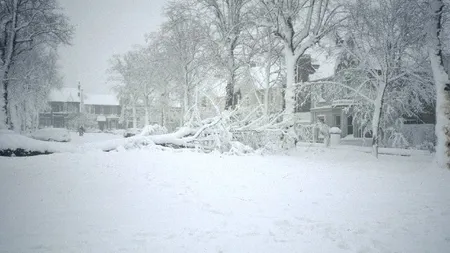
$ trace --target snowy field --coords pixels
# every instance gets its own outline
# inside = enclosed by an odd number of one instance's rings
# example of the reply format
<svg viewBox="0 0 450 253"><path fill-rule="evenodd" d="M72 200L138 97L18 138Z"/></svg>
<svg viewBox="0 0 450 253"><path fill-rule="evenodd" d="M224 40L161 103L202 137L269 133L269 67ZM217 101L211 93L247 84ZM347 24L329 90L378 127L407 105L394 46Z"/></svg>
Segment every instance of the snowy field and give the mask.
<svg viewBox="0 0 450 253"><path fill-rule="evenodd" d="M287 156L226 156L185 152L166 152L155 150L142 150L123 152L76 154L65 153L24 158L0 158L0 252L247 252L450 252L450 171L435 169L431 156L424 155L412 157L382 156L378 162L368 153L303 147ZM88 134L79 143L114 137Z"/></svg>

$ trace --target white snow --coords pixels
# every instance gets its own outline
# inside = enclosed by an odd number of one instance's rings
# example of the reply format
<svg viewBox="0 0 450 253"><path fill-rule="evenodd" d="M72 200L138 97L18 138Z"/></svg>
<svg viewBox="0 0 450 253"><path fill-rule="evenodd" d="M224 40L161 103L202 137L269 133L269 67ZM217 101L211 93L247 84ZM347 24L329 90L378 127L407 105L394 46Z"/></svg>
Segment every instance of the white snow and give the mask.
<svg viewBox="0 0 450 253"><path fill-rule="evenodd" d="M70 136L71 142L67 143L51 142L38 140L7 130L0 130L0 150L5 150L9 149L13 150L18 149L23 149L26 151L32 151L58 153L63 153L68 152L72 153L79 152L86 152L97 149L101 150L103 146L115 141L122 141L123 143L124 138L118 135L103 133L85 133L84 136L79 136L78 133L70 132Z"/></svg>
<svg viewBox="0 0 450 253"><path fill-rule="evenodd" d="M331 127L329 131L330 134L341 134L342 132L342 130L337 127Z"/></svg>
<svg viewBox="0 0 450 253"><path fill-rule="evenodd" d="M46 141L67 142L68 142L72 139L68 130L64 128L44 128L38 130L31 134L31 137L38 140Z"/></svg>
<svg viewBox="0 0 450 253"><path fill-rule="evenodd" d="M141 131L139 135L142 136L157 135L166 134L168 133L168 129L167 131L166 127L156 124L152 125L148 125L144 127Z"/></svg>
<svg viewBox="0 0 450 253"><path fill-rule="evenodd" d="M80 102L80 98L78 96L78 89L76 88L60 88L62 89L57 89L51 90L49 97L49 101L56 102Z"/></svg>
<svg viewBox="0 0 450 253"><path fill-rule="evenodd" d="M49 101L56 102L80 102L80 98L78 96L78 88L71 88L65 87L60 89L55 89L51 91L49 97ZM84 105L112 105L116 106L120 104L116 96L111 94L93 94L84 92Z"/></svg>
<svg viewBox="0 0 450 253"><path fill-rule="evenodd" d="M369 154L361 153L355 154L345 149L302 148L289 156L225 156L187 152L176 153L145 150L122 152L75 154L59 154L18 159L0 157L0 252L232 252L437 252L448 252L450 244L450 172L434 168L431 155L419 155L412 157L382 156L377 160Z"/></svg>
<svg viewBox="0 0 450 253"><path fill-rule="evenodd" d="M86 97L84 101L84 104L89 105L105 105L116 106L120 105L119 102L119 101L115 95L105 94L86 94Z"/></svg>
<svg viewBox="0 0 450 253"><path fill-rule="evenodd" d="M64 143L43 141L30 138L26 136L21 135L14 133L0 133L0 150L9 150L22 149L26 151L36 151L44 153L45 152L53 152L51 153L60 152L75 152L75 147L69 143Z"/></svg>

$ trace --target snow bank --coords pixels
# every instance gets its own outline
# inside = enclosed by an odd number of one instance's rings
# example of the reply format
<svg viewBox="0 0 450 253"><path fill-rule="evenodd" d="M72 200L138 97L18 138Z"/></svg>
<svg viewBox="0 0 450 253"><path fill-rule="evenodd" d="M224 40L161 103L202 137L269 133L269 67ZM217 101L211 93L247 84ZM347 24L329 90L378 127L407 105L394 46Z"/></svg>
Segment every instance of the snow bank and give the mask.
<svg viewBox="0 0 450 253"><path fill-rule="evenodd" d="M61 128L43 128L45 129L40 129L35 132L31 134L31 137L37 140L46 141L67 142L71 141L70 133L67 129Z"/></svg>
<svg viewBox="0 0 450 253"><path fill-rule="evenodd" d="M34 139L21 135L14 133L0 133L0 156L9 156L13 155L20 156L34 155L54 153L69 152L75 152L76 148L72 145L68 143L62 143L42 141Z"/></svg>

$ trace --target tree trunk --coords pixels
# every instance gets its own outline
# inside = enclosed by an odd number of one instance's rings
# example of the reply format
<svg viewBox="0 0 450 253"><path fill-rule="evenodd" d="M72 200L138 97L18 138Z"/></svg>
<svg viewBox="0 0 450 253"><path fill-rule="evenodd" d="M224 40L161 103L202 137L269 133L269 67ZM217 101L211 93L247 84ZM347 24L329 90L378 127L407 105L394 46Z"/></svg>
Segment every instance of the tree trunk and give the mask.
<svg viewBox="0 0 450 253"><path fill-rule="evenodd" d="M133 98L132 107L132 112L133 124L133 128L137 128L137 123L136 108L136 102Z"/></svg>
<svg viewBox="0 0 450 253"><path fill-rule="evenodd" d="M13 0L12 8L12 12L11 23L10 27L6 26L7 34L7 38L6 42L4 58L2 60L3 64L0 68L0 76L2 84L3 100L3 107L0 111L1 114L0 119L3 119L6 126L10 129L12 129L11 117L8 104L9 100L8 95L8 76L12 61L14 50L14 46L16 39L17 15L18 0Z"/></svg>
<svg viewBox="0 0 450 253"><path fill-rule="evenodd" d="M295 111L295 86L294 88L295 82L295 69L296 61L295 56L291 49L287 46L285 48L285 52L286 76L286 86L284 95L285 105L285 113L292 116Z"/></svg>
<svg viewBox="0 0 450 253"><path fill-rule="evenodd" d="M444 5L442 0L431 0L430 4L432 17L428 31L429 31L429 55L437 94L436 101L436 122L435 133L437 138L436 151L436 158L439 165L450 169L450 84L449 75L443 64L442 45L440 35L441 37L442 23L442 13Z"/></svg>
<svg viewBox="0 0 450 253"><path fill-rule="evenodd" d="M225 110L229 110L234 108L238 101L235 97L235 64L234 53L234 49L231 45L228 51L228 69L229 73L226 88L226 99Z"/></svg>
<svg viewBox="0 0 450 253"><path fill-rule="evenodd" d="M266 55L265 77L265 84L264 103L264 111L265 117L268 117L269 111L269 104L270 86L271 82L270 78L271 74L271 66L272 50L272 46L269 42L269 47L268 51Z"/></svg>
<svg viewBox="0 0 450 253"><path fill-rule="evenodd" d="M374 104L374 113L372 119L372 154L377 158L378 158L379 150L379 134L381 117L382 113L383 103L384 94L386 89L386 84L380 84L380 86L378 92L377 97Z"/></svg>
<svg viewBox="0 0 450 253"><path fill-rule="evenodd" d="M190 108L190 103L189 99L190 95L188 75L187 67L185 65L184 70L184 84L183 103L183 114L182 121L186 123L189 118L188 111Z"/></svg>
<svg viewBox="0 0 450 253"><path fill-rule="evenodd" d="M149 109L148 96L146 95L144 100L145 106L145 124L146 126L150 124L149 119Z"/></svg>

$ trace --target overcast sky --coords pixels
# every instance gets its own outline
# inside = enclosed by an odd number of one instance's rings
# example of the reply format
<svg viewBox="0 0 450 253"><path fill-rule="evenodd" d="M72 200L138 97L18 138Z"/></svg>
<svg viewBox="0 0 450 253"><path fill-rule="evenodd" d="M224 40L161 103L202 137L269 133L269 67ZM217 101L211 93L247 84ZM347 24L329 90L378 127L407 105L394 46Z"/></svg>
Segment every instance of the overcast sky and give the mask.
<svg viewBox="0 0 450 253"><path fill-rule="evenodd" d="M144 35L149 32L156 31L163 20L162 13L162 9L167 0L59 0L61 5L65 10L76 30L73 40L73 45L68 47L65 46L60 49L60 60L61 70L64 77L64 83L65 87L76 87L79 80L87 92L102 93L106 93L111 91L107 83L107 76L108 62L113 54L120 54L125 52L130 49L135 44L141 44L145 42Z"/></svg>

